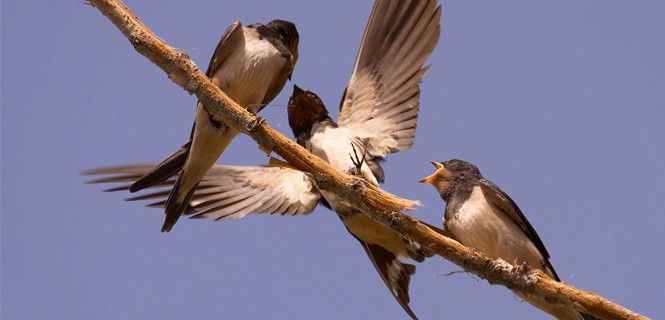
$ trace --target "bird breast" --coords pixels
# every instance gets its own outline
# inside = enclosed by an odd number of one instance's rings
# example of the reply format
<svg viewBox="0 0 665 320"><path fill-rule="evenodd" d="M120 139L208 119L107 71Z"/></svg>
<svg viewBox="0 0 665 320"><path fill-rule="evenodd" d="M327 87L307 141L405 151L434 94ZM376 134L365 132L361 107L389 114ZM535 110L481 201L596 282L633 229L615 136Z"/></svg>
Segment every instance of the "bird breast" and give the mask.
<svg viewBox="0 0 665 320"><path fill-rule="evenodd" d="M242 106L253 112L257 112L273 82L277 81L287 61L273 45L267 39L260 39L255 29L244 28L245 45L243 50L236 50L232 53L213 77L217 85L228 95Z"/></svg>
<svg viewBox="0 0 665 320"><path fill-rule="evenodd" d="M542 268L544 259L535 246L525 234L506 214L486 200L480 187L476 185L472 190L470 197L463 203L457 211L452 213L448 218L444 218L444 226L458 241L466 246L479 251L493 259L500 258L512 264L528 263L531 267Z"/></svg>
<svg viewBox="0 0 665 320"><path fill-rule="evenodd" d="M360 161L365 150L363 145L352 131L343 127L334 127L325 123L314 124L312 131L313 133L309 141L309 148L312 153L327 161L330 165L343 172L347 173L351 173L356 167L352 159L354 155L352 144L355 146L355 151ZM361 170L361 176L373 184L379 185L367 164L363 163Z"/></svg>
<svg viewBox="0 0 665 320"><path fill-rule="evenodd" d="M313 126L312 131L312 135L306 146L311 153L326 161L335 168L345 173L350 173L355 169L355 165L351 159L353 152L352 143L354 143L358 157L362 159L363 147L351 130L343 127L335 127L326 123L318 123ZM336 196L322 190L322 194L335 210L340 210L344 201ZM367 164L363 163L360 175L365 179L375 185L379 184Z"/></svg>

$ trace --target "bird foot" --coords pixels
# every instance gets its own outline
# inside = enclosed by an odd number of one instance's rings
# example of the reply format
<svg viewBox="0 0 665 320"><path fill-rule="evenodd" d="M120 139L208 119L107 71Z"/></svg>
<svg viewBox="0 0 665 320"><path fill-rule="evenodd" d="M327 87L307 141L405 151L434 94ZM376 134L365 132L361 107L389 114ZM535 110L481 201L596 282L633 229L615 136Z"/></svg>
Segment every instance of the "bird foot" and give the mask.
<svg viewBox="0 0 665 320"><path fill-rule="evenodd" d="M257 114L256 118L246 125L246 130L249 132L253 131L255 128L266 122L266 119L261 116L258 116Z"/></svg>
<svg viewBox="0 0 665 320"><path fill-rule="evenodd" d="M361 175L361 170L366 158L366 152L363 147L363 150L362 157L359 156L355 146L354 143L351 143L353 154L349 154L350 157L353 164L354 164L354 168L352 168L350 173L353 175Z"/></svg>

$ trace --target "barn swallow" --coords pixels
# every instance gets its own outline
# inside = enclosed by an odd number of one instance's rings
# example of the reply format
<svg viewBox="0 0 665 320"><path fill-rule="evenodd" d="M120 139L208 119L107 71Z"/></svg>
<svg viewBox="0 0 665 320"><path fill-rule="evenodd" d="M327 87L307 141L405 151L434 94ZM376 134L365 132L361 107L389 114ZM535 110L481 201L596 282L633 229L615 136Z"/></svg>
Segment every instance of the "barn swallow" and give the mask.
<svg viewBox="0 0 665 320"><path fill-rule="evenodd" d="M206 73L213 83L240 105L252 112L257 113L276 97L291 76L298 57L298 33L294 24L284 20L274 20L266 24L254 24L244 27L238 22L233 23L226 31L216 48L208 66ZM168 198L165 208L166 217L161 232L169 232L187 206L192 195L201 179L217 160L238 132L224 123L214 119L199 102L196 107L194 125L188 142L132 185L129 191L136 192L166 179L179 172L179 176Z"/></svg>
<svg viewBox="0 0 665 320"><path fill-rule="evenodd" d="M415 136L420 96L419 84L427 70L423 65L431 54L439 38L441 9L435 1L376 1L368 22L351 77L342 97L338 122L333 121L323 103L315 93L295 87L288 104L288 116L289 124L298 143L315 155L325 160L338 170L359 176L376 186L385 179L385 174L379 163L389 154L408 149L412 146ZM409 305L409 282L416 269L415 265L403 262L399 259L412 259L420 263L430 255L417 244L402 237L391 229L373 220L335 195L325 190L319 190L322 195L322 203L336 212L350 233L359 241L389 290L408 315L413 319L417 318Z"/></svg>
<svg viewBox="0 0 665 320"><path fill-rule="evenodd" d="M550 261L550 256L538 234L514 201L497 186L483 176L475 165L459 159L451 159L441 163L431 161L437 171L419 182L432 185L446 203L443 218L443 223L446 234L468 247L479 251L491 259L500 258L514 265L528 264L530 267L539 269L552 279L561 282ZM528 302L559 319L571 320L594 319L593 317L562 306L552 305L539 298L531 296L526 297L516 292L520 297L525 298Z"/></svg>
<svg viewBox="0 0 665 320"><path fill-rule="evenodd" d="M436 0L418 1L379 0L375 2L364 34L351 77L343 94L338 121L333 121L322 101L314 93L295 87L288 106L289 124L298 143L339 170L361 176L374 186L384 181L385 175L379 163L389 154L409 149L414 142L420 99L420 82L427 70L423 65L431 54L439 38L441 9ZM205 217L219 220L242 217L250 213L278 213L286 215L301 215L311 212L318 202L333 209L339 216L349 232L359 241L392 294L411 318L418 319L409 306L409 282L416 269L414 265L400 261L409 258L419 262L431 255L418 245L373 220L333 194L319 189L307 174L274 161L269 167L243 167L215 166L204 177L184 211L192 217ZM87 173L107 175L92 182L131 182L144 172L145 167L126 166L94 170ZM168 206L169 201L164 201L167 191L157 191L128 200L154 199L153 207ZM162 179L155 187L175 184L173 179ZM127 185L110 190L133 189Z"/></svg>

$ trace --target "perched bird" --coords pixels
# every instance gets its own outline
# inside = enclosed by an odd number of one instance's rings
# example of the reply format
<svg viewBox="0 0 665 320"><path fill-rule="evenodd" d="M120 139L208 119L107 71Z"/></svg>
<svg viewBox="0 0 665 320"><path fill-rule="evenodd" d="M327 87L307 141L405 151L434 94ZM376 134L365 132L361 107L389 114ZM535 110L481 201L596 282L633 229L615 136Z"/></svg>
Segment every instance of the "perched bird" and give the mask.
<svg viewBox="0 0 665 320"><path fill-rule="evenodd" d="M376 185L386 177L379 163L389 154L410 148L414 140L420 101L420 82L427 69L423 66L433 50L439 38L441 9L436 0L416 1L378 0L374 5L363 38L351 77L342 98L339 119L334 123L318 96L295 86L288 107L289 124L298 143L339 170L360 176ZM329 192L319 190L309 176L274 159L268 167L245 167L215 166L204 177L185 211L190 216L217 219L239 218L251 213L277 213L285 215L302 215L311 212L318 202L328 206L336 212L348 230L361 244L392 294L412 319L417 318L409 306L409 282L416 269L415 265L403 262L404 258L422 262L429 254L417 245L378 223ZM141 166L125 166L92 170L88 174L107 175L91 182L132 182L147 169ZM152 206L168 206L169 201L163 201L167 191L157 191L128 200L154 199ZM162 179L155 187L172 185L175 181ZM110 190L123 190L130 187L121 186Z"/></svg>
<svg viewBox="0 0 665 320"><path fill-rule="evenodd" d="M539 269L556 281L561 281L549 260L550 256L535 230L512 199L496 185L484 178L476 166L463 160L451 159L441 163L432 162L437 171L419 182L430 184L435 188L446 203L443 219L445 233L468 247L479 251L491 259L500 258L511 264L518 265L525 263L531 267ZM517 292L515 293L537 307L559 319L595 319L593 317L562 306L550 304L539 298L531 296L525 297Z"/></svg>
<svg viewBox="0 0 665 320"><path fill-rule="evenodd" d="M233 23L226 31L216 48L206 72L211 81L240 105L255 114L275 98L291 75L298 58L298 33L294 24L284 20L274 20L266 24L254 24L244 27L238 22ZM192 195L201 179L217 160L238 132L224 123L216 120L207 112L199 101L196 107L194 125L188 142L132 185L130 191L135 192L151 186L172 176L179 173L179 177L168 198L165 208L166 217L161 232L169 232L186 208Z"/></svg>

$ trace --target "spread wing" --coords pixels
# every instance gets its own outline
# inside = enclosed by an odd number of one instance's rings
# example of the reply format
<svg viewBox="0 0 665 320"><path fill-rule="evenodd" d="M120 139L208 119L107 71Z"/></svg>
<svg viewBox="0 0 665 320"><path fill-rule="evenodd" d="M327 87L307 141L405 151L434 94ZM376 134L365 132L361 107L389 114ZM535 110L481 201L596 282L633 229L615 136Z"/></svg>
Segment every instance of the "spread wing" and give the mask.
<svg viewBox="0 0 665 320"><path fill-rule="evenodd" d="M229 26L220 40L212 56L205 74L210 78L212 78L224 61L229 57L230 53L235 51L234 48L238 46L244 46L244 35L242 25L239 21L236 21Z"/></svg>
<svg viewBox="0 0 665 320"><path fill-rule="evenodd" d="M550 256L541 240L535 230L515 202L504 192L500 188L489 181L481 178L480 183L481 190L486 199L501 210L520 228L536 247L542 256L547 266L554 276L555 280L560 281L560 280L549 260Z"/></svg>
<svg viewBox="0 0 665 320"><path fill-rule="evenodd" d="M374 6L366 28L351 78L344 93L340 108L339 125L353 128L365 142L369 156L382 157L389 153L407 149L413 144L419 107L420 90L419 84L427 69L423 65L431 54L439 38L441 9L435 0L419 1L377 0Z"/></svg>
<svg viewBox="0 0 665 320"><path fill-rule="evenodd" d="M263 167L215 165L206 174L200 183L191 200L185 214L195 218L209 218L217 220L234 219L241 218L251 213L263 213L287 215L304 215L313 211L320 198L320 194L306 174L300 171L281 166ZM128 190L130 184L155 166L149 163L148 165L133 165L93 169L82 174L86 175L102 176L87 183L126 183L105 191L117 191ZM162 207L176 179L171 178L152 186L149 193L126 199L130 201L141 200L151 200L156 201L147 206Z"/></svg>

